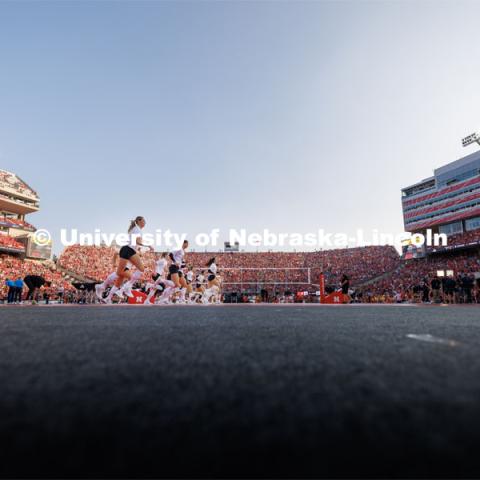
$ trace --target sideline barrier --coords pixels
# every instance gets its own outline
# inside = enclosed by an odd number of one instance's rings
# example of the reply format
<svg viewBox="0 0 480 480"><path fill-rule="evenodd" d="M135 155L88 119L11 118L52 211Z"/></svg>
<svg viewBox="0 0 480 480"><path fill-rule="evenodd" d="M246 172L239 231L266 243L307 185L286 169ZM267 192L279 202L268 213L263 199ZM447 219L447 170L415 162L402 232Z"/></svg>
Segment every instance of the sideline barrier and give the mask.
<svg viewBox="0 0 480 480"><path fill-rule="evenodd" d="M322 273L319 280L320 300L320 304L338 304L349 303L349 299L348 295L344 295L341 291L336 291L329 294L325 294L325 278L323 273Z"/></svg>
<svg viewBox="0 0 480 480"><path fill-rule="evenodd" d="M144 293L136 290L132 290L133 297L128 297L128 304L143 304L145 301L147 297L148 296Z"/></svg>

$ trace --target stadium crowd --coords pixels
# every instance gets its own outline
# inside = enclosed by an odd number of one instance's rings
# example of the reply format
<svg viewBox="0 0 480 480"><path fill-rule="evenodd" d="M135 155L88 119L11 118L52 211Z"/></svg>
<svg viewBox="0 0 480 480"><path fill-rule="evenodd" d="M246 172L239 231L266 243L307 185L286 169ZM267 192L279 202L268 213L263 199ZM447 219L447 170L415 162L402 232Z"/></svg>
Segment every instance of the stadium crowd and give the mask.
<svg viewBox="0 0 480 480"><path fill-rule="evenodd" d="M222 252L216 253L208 252L187 252L187 264L195 271L206 270L206 262L214 255L222 278L225 292L242 290L247 291L257 291L260 287L272 291L312 290L312 284L317 283L320 273L324 270L328 283L338 283L342 274L348 270L352 285L373 278L396 268L400 261L400 257L394 248L389 246L379 247L378 246L315 252ZM59 258L59 265L68 270L95 281L101 281L113 270L112 259L116 249L112 247L98 247L74 245L66 248ZM153 253L142 253L147 276L151 276L155 258Z"/></svg>
<svg viewBox="0 0 480 480"><path fill-rule="evenodd" d="M23 244L19 242L12 237L8 236L9 235L0 234L0 247L4 247L4 248L16 250L20 251L24 251L25 248Z"/></svg>
<svg viewBox="0 0 480 480"><path fill-rule="evenodd" d="M29 223L23 220L7 216L0 216L0 225L2 226L32 231L36 230L35 229L35 227Z"/></svg>
<svg viewBox="0 0 480 480"><path fill-rule="evenodd" d="M471 230L473 231L464 232L448 236L448 245L445 247L429 247L428 250L429 251L437 250L435 251L448 250L454 248L462 247L466 245L472 244L476 244L480 243L480 230Z"/></svg>
<svg viewBox="0 0 480 480"><path fill-rule="evenodd" d="M399 255L393 246L368 246L355 248L321 251L317 252L305 253L308 262L308 266L312 267L312 276L318 279L321 272L325 273L326 283L339 284L341 276L347 271L352 285L361 283L376 277L386 272L392 271L397 268L400 262Z"/></svg>
<svg viewBox="0 0 480 480"><path fill-rule="evenodd" d="M41 299L45 299L45 295L49 299L57 299L62 296L64 292L72 292L76 289L67 281L61 273L55 270L55 266L44 262L24 260L12 255L4 254L0 254L0 297L4 301L8 301L9 286L6 281L13 281L22 280L29 275L34 275L42 277L49 284L42 288L39 292ZM24 287L20 298L24 298L28 288Z"/></svg>
<svg viewBox="0 0 480 480"><path fill-rule="evenodd" d="M474 274L480 271L480 262L478 251L440 253L417 259L408 260L400 264L394 272L372 283L363 287L356 292L359 301L378 303L408 302L461 303L480 303L480 284Z"/></svg>

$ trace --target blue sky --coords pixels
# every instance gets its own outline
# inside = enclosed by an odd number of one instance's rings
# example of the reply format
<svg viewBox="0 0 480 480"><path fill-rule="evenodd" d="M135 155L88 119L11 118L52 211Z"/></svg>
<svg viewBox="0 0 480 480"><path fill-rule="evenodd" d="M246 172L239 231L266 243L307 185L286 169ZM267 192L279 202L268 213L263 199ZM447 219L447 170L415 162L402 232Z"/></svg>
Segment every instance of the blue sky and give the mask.
<svg viewBox="0 0 480 480"><path fill-rule="evenodd" d="M460 138L480 127L479 69L477 58L479 2L346 2L216 2L0 1L0 167L17 173L41 194L41 211L28 218L35 226L50 229L55 237L60 228L77 228L82 231L123 231L133 215L145 215L148 229L161 228L192 234L214 228L247 228L250 232L267 228L279 232L315 232L318 228L350 234L358 228L396 233L403 231L399 189L432 174L433 169L473 151L461 147Z"/></svg>

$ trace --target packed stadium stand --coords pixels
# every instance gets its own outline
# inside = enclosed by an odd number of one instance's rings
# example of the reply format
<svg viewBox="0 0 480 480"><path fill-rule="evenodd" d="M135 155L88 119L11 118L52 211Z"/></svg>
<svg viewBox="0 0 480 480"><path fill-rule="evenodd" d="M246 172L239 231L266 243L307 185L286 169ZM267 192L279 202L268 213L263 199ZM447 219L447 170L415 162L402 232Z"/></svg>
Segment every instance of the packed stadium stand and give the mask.
<svg viewBox="0 0 480 480"><path fill-rule="evenodd" d="M306 290L311 292L317 289L318 279L321 272L325 273L327 283L338 288L341 274L347 273L351 280L351 286L355 291L354 300L365 302L382 302L415 301L414 288L423 283L430 284L439 270L445 275L452 273L457 279L457 290L461 292L462 280L457 278L468 274L472 280L474 274L480 271L478 248L460 248L466 238L457 237L459 250L435 253L423 258L404 261L393 247L387 246L380 247L376 246L368 247L310 252L287 253L283 252L233 253L207 253L191 252L187 254L187 263L198 271L204 269L208 259L214 256L224 283L224 292L258 292L262 288L271 293L283 294L286 290L293 292ZM88 247L76 245L65 249L59 259L59 266L95 281L103 280L112 270L112 259L115 251L114 247ZM147 277L151 275L154 256L150 253L143 254ZM480 300L475 282L474 299ZM461 294L457 299L462 302ZM471 233L468 238L473 238Z"/></svg>
<svg viewBox="0 0 480 480"><path fill-rule="evenodd" d="M187 257L187 264L192 266L195 271L206 270L205 264L214 255L223 280L224 291L257 291L261 289L281 291L315 290L321 272L325 273L328 282L338 285L342 274L348 272L353 285L372 279L396 268L401 260L397 252L392 246L373 246L367 247L324 251L320 252L215 252L188 252ZM75 245L66 248L59 258L59 264L62 268L95 281L101 281L113 270L112 261L115 251L114 247L96 247ZM153 273L154 254L144 252L143 257L148 277Z"/></svg>
<svg viewBox="0 0 480 480"><path fill-rule="evenodd" d="M5 216L0 216L0 226L5 227L25 230L30 231L34 231L36 230L34 226L24 220L12 217L13 216L7 216L3 215Z"/></svg>
<svg viewBox="0 0 480 480"><path fill-rule="evenodd" d="M362 301L369 302L427 301L431 300L432 281L439 275L442 293L444 289L446 279L450 277L454 283L455 303L468 303L464 297L471 294L475 303L480 302L480 286L475 275L480 271L480 259L478 251L464 251L441 253L423 258L409 260L401 263L396 271L361 288ZM423 298L424 289L428 290L427 298ZM440 300L445 300L442 295ZM466 290L471 289L470 294Z"/></svg>
<svg viewBox="0 0 480 480"><path fill-rule="evenodd" d="M475 230L471 231L449 235L447 237L449 243L445 246L431 247L427 247L427 253L444 252L461 249L474 248L480 246L480 230Z"/></svg>
<svg viewBox="0 0 480 480"><path fill-rule="evenodd" d="M11 251L24 252L24 245L16 240L14 238L7 235L0 234L0 250Z"/></svg>
<svg viewBox="0 0 480 480"><path fill-rule="evenodd" d="M54 300L58 295L59 291L74 291L72 284L72 278L57 270L53 262L40 262L32 260L24 260L17 256L0 253L0 299L5 300L7 294L6 279L12 280L21 279L28 275L38 275L43 277L47 282L51 282L50 286L43 289L42 294L47 293Z"/></svg>

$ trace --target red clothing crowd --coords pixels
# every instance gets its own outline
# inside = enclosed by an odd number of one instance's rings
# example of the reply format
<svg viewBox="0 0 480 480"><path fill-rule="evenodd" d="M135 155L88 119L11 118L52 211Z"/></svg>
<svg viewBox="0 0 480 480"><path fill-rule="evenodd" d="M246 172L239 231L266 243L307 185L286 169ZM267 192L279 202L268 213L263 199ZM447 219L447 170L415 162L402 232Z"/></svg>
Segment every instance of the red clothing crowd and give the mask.
<svg viewBox="0 0 480 480"><path fill-rule="evenodd" d="M312 290L312 284L318 284L320 273L324 271L328 283L338 284L343 273L348 272L352 285L374 278L386 272L394 270L400 264L400 258L396 250L389 246L371 246L365 247L315 252L188 252L186 256L187 266L191 266L195 272L208 269L204 265L214 255L223 283L224 291L237 290L242 287L245 291L261 288L272 289L282 288L297 291ZM112 261L115 251L114 247L96 247L75 245L66 248L59 258L59 264L64 268L89 279L101 281L114 270ZM147 252L142 254L148 278L152 273L155 259L154 254Z"/></svg>
<svg viewBox="0 0 480 480"><path fill-rule="evenodd" d="M68 290L74 290L70 282L67 281L61 273L55 270L55 266L44 262L26 260L22 260L17 257L5 254L0 254L0 298L6 298L8 289L6 283L6 279L15 280L19 278L23 279L26 275L38 275L44 278L47 282L51 282L51 287L44 287L43 292L48 293L53 300L58 293L59 289Z"/></svg>

